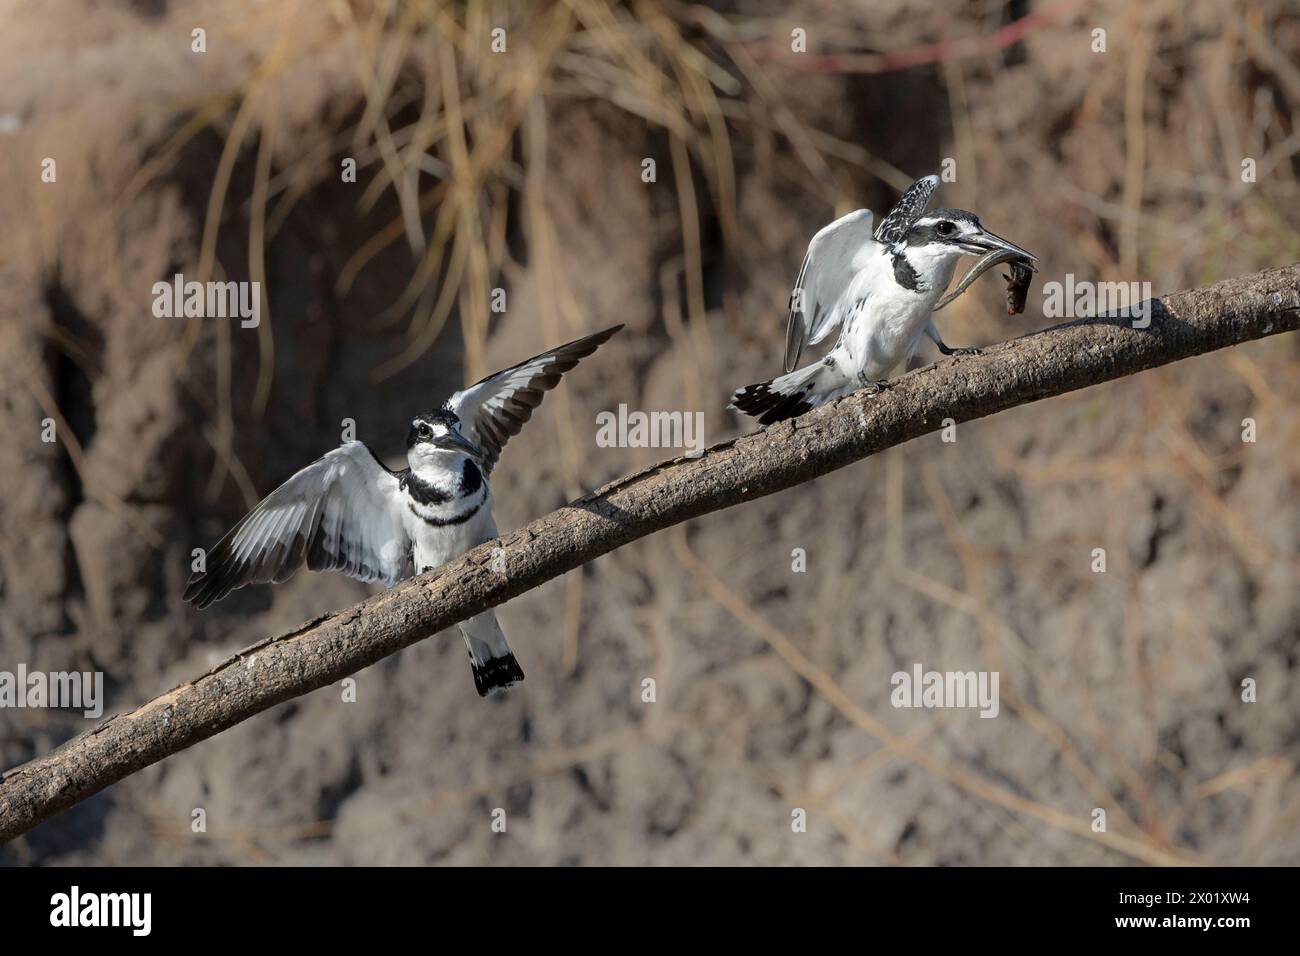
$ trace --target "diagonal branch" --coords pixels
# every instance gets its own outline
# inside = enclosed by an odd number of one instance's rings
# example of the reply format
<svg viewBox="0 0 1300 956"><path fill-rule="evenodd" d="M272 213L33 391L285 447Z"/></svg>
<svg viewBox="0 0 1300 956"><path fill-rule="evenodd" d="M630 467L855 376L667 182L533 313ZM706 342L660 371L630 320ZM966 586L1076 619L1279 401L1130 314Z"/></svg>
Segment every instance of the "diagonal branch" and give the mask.
<svg viewBox="0 0 1300 956"><path fill-rule="evenodd" d="M860 392L794 420L714 447L699 458L671 460L615 482L449 564L298 629L250 647L202 675L126 714L116 715L49 754L0 775L0 842L6 841L115 782L273 706L335 682L446 627L514 597L629 542L678 523L797 485L939 428L945 418L963 422L1221 348L1300 328L1300 263L1151 301L1150 328L1134 329L1128 319L1103 318L1076 321L992 347L980 355L950 359L906 375L875 396Z"/></svg>

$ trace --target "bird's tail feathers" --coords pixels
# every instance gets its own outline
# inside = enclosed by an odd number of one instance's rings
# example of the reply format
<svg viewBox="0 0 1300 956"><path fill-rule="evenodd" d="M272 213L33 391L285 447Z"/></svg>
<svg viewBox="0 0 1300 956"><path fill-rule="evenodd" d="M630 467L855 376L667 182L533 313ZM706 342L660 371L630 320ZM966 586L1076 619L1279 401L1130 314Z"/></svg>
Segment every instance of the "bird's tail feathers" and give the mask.
<svg viewBox="0 0 1300 956"><path fill-rule="evenodd" d="M857 387L855 382L843 373L835 362L825 360L765 382L747 386L736 391L731 398L730 407L757 418L764 425L791 418L852 392Z"/></svg>
<svg viewBox="0 0 1300 956"><path fill-rule="evenodd" d="M472 671L477 692L482 698L492 694L499 694L515 684L524 680L525 676L513 653L508 653L502 657L493 658L483 665L472 662Z"/></svg>
<svg viewBox="0 0 1300 956"><path fill-rule="evenodd" d="M461 631L468 648L476 690L480 696L498 693L523 680L525 676L506 640L492 609L461 623Z"/></svg>

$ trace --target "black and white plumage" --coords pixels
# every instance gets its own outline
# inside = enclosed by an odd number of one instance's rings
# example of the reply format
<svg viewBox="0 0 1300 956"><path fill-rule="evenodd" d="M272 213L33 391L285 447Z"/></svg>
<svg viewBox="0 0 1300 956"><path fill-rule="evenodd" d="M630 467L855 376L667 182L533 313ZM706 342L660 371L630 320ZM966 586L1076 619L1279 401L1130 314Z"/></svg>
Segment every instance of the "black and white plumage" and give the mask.
<svg viewBox="0 0 1300 956"><path fill-rule="evenodd" d="M809 244L791 300L785 351L785 375L735 391L730 407L757 417L763 425L786 419L888 378L913 355L923 334L929 335L945 355L958 351L945 346L932 319L933 309L951 280L958 260L962 255L982 255L994 249L1010 250L1032 262L1032 254L984 229L976 215L960 209L925 210L939 183L938 176L928 176L912 184L874 232L871 210L857 209L820 230ZM838 327L841 331L835 347L820 361L795 371L805 345L819 343Z"/></svg>
<svg viewBox="0 0 1300 956"><path fill-rule="evenodd" d="M518 434L544 396L566 373L623 327L617 326L542 353L453 394L439 410L416 416L407 434L408 468L391 471L360 441L347 442L296 473L245 516L207 553L205 570L192 575L183 597L201 609L248 584L284 581L305 564L311 570L335 570L364 581L381 581L387 585L438 566L498 535L491 513L491 492L488 479L510 437ZM507 687L524 677L491 609L461 623L479 694Z"/></svg>

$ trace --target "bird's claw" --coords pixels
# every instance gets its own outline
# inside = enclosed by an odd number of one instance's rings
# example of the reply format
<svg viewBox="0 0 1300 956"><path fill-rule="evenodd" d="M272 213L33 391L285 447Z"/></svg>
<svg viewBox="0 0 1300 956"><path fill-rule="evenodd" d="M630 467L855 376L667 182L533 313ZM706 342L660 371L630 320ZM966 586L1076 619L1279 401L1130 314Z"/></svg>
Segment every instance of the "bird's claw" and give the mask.
<svg viewBox="0 0 1300 956"><path fill-rule="evenodd" d="M857 378L861 389L872 395L876 394L884 390L887 384L885 380L870 380L860 373Z"/></svg>
<svg viewBox="0 0 1300 956"><path fill-rule="evenodd" d="M938 349L944 357L967 355L977 355L981 354L981 349L974 347L966 347L952 348L941 342L936 342Z"/></svg>

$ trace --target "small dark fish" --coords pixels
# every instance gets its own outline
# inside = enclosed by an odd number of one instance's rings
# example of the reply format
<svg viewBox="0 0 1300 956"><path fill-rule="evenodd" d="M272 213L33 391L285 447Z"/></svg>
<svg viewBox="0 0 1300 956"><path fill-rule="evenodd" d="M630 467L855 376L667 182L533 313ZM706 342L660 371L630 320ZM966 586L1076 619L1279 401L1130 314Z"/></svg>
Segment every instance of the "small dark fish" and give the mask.
<svg viewBox="0 0 1300 956"><path fill-rule="evenodd" d="M1011 271L1009 275L1004 273L1003 277L1007 283L1007 315L1016 315L1024 312L1030 285L1032 280L1033 270L1025 260L1013 260L1010 264Z"/></svg>
<svg viewBox="0 0 1300 956"><path fill-rule="evenodd" d="M1032 273L1036 268L1032 262L1007 249L994 249L979 259L953 289L940 299L932 310L937 312L959 297L983 273L1002 263L1011 263L1012 273L1015 279L1008 278L1009 283L1015 282L1017 308L1008 314L1016 314L1023 310ZM1008 297L1009 308L1013 304L1011 288L1009 284Z"/></svg>
<svg viewBox="0 0 1300 956"><path fill-rule="evenodd" d="M933 311L938 311L948 305L963 293L980 275L996 266L1019 258L1016 253L1006 249L994 249L976 261L955 287L951 290L934 306Z"/></svg>

